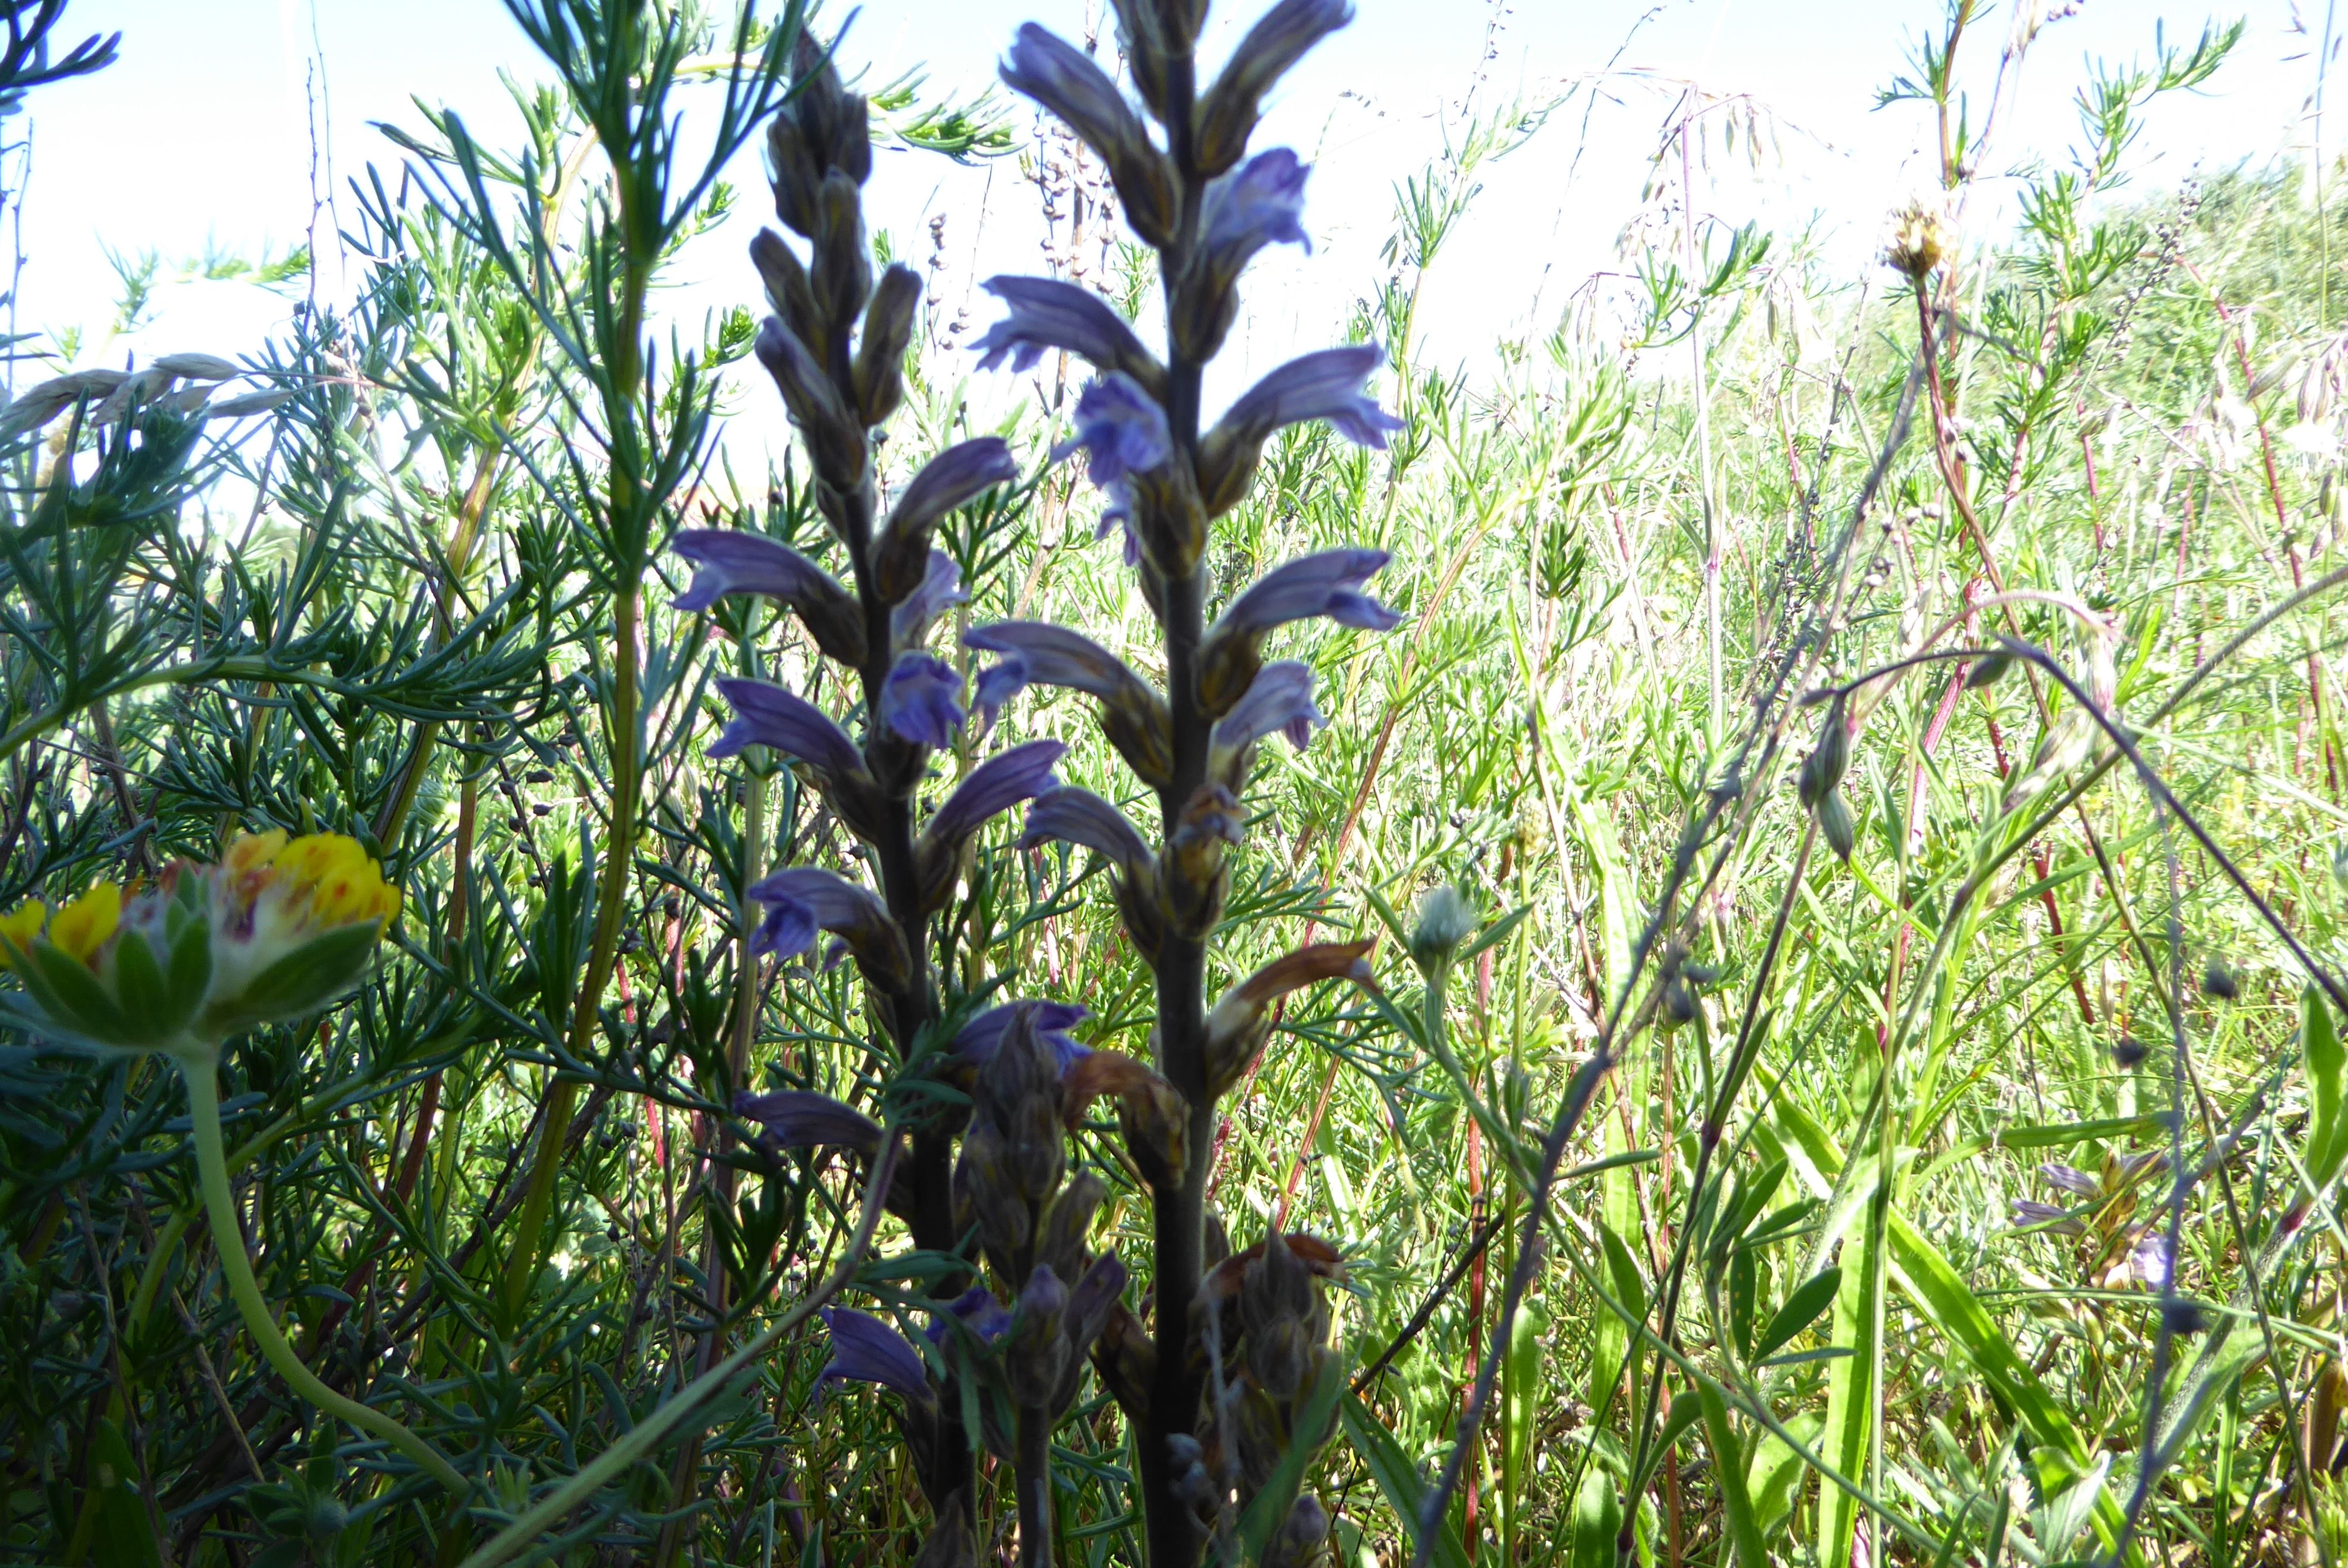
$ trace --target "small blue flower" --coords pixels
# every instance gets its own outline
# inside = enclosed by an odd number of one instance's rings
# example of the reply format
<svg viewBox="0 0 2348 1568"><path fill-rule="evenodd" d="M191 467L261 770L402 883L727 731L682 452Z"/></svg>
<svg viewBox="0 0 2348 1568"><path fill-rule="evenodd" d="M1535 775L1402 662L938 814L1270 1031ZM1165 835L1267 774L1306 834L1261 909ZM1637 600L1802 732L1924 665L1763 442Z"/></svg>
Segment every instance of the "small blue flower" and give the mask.
<svg viewBox="0 0 2348 1568"><path fill-rule="evenodd" d="M1170 429L1162 407L1131 376L1112 370L1088 384L1076 406L1073 436L1052 450L1051 457L1056 463L1082 449L1089 454L1087 476L1097 487L1111 488L1130 475L1146 472L1168 462L1173 451Z"/></svg>
<svg viewBox="0 0 2348 1568"><path fill-rule="evenodd" d="M945 1313L934 1315L923 1333L932 1345L942 1346L949 1333L958 1327L974 1336L982 1345L990 1345L1011 1327L1012 1315L983 1285L973 1285L950 1304Z"/></svg>
<svg viewBox="0 0 2348 1568"><path fill-rule="evenodd" d="M1102 299L1076 285L1041 277L1003 275L989 279L981 286L1004 302L1011 314L991 327L972 346L982 354L981 370L994 370L1008 356L1014 373L1032 369L1046 351L1066 351L1089 362L1101 370L1132 372L1151 364L1148 351L1125 320Z"/></svg>
<svg viewBox="0 0 2348 1568"><path fill-rule="evenodd" d="M1282 732L1293 746L1301 750L1308 746L1313 728L1325 726L1329 720L1318 709L1313 699L1312 667L1297 661L1281 661L1262 666L1240 701L1214 725L1210 736L1210 749L1220 753L1235 753L1269 733Z"/></svg>
<svg viewBox="0 0 2348 1568"><path fill-rule="evenodd" d="M919 585L891 611L891 636L901 647L917 641L932 621L947 609L968 601L969 592L961 585L959 567L944 551L932 549L929 554L927 569Z"/></svg>
<svg viewBox="0 0 2348 1568"><path fill-rule="evenodd" d="M880 701L881 718L891 730L908 742L933 749L950 748L966 716L960 701L963 686L963 677L953 666L932 654L911 651L901 654L884 681Z"/></svg>
<svg viewBox="0 0 2348 1568"><path fill-rule="evenodd" d="M2016 1199L2010 1202L2010 1222L2018 1228L2034 1229L2042 1227L2054 1234L2074 1236L2085 1235L2085 1228L2083 1223L2074 1217L2063 1207L2030 1200Z"/></svg>
<svg viewBox="0 0 2348 1568"><path fill-rule="evenodd" d="M1267 374L1231 406L1213 432L1214 438L1260 443L1282 426L1325 418L1346 438L1365 446L1385 449L1387 433L1404 428L1404 422L1385 411L1363 390L1367 381L1385 363L1385 351L1375 344L1358 344L1321 351L1298 357Z"/></svg>
<svg viewBox="0 0 2348 1568"><path fill-rule="evenodd" d="M981 436L945 448L923 466L905 486L891 510L890 527L893 531L914 518L929 524L988 489L1015 480L1018 471L1006 442L996 436Z"/></svg>
<svg viewBox="0 0 2348 1568"><path fill-rule="evenodd" d="M935 1400L920 1352L901 1335L875 1316L850 1307L829 1307L821 1313L832 1339L833 1358L818 1376L818 1385L849 1380L873 1383L919 1403L930 1403Z"/></svg>
<svg viewBox="0 0 2348 1568"><path fill-rule="evenodd" d="M1280 624L1324 615L1346 627L1382 632L1400 624L1402 616L1359 591L1360 586L1389 563L1388 551L1345 547L1286 561L1261 578L1223 611L1210 635L1257 638Z"/></svg>
<svg viewBox="0 0 2348 1568"><path fill-rule="evenodd" d="M2059 1190L2080 1197L2094 1198L2100 1194L2100 1184L2094 1176L2065 1163L2048 1162L2039 1165L2037 1173L2042 1180Z"/></svg>
<svg viewBox="0 0 2348 1568"><path fill-rule="evenodd" d="M2173 1280L2174 1255L2168 1235L2159 1229L2148 1230L2136 1243L2130 1252L2130 1267L2138 1280L2152 1290L2167 1290Z"/></svg>
<svg viewBox="0 0 2348 1568"><path fill-rule="evenodd" d="M1311 252L1311 242L1301 223L1304 183L1311 169L1290 149L1281 148L1261 153L1210 184L1203 202L1204 241L1219 275L1235 275L1253 254L1269 243L1294 243Z"/></svg>
<svg viewBox="0 0 2348 1568"><path fill-rule="evenodd" d="M762 1125L766 1137L781 1147L844 1146L870 1155L879 1150L882 1131L879 1124L835 1098L809 1091L782 1091L764 1094L736 1093L734 1102L735 1113Z"/></svg>
<svg viewBox="0 0 2348 1568"><path fill-rule="evenodd" d="M991 698L996 707L1028 684L1056 686L1081 692L1111 702L1130 699L1138 687L1146 692L1143 683L1123 661L1088 639L1054 622L1006 621L972 630L963 636L966 648L1008 655L1005 661L981 674L979 702L983 712Z"/></svg>
<svg viewBox="0 0 2348 1568"><path fill-rule="evenodd" d="M712 757L732 757L751 743L770 746L840 779L863 774L863 756L847 734L821 710L778 685L744 678L725 678L716 683L736 712L708 752Z"/></svg>
<svg viewBox="0 0 2348 1568"><path fill-rule="evenodd" d="M1005 1031L1022 1009L1031 1009L1037 1038L1052 1047L1062 1071L1091 1052L1066 1031L1089 1014L1082 1005L1045 1001L1015 1001L992 1007L973 1016L957 1033L952 1046L956 1056L973 1067L983 1067L993 1057Z"/></svg>
<svg viewBox="0 0 2348 1568"><path fill-rule="evenodd" d="M971 837L986 820L1017 804L1059 785L1053 770L1067 747L1057 740L1037 740L1009 748L977 766L933 815L923 834L924 840L937 844L953 844Z"/></svg>

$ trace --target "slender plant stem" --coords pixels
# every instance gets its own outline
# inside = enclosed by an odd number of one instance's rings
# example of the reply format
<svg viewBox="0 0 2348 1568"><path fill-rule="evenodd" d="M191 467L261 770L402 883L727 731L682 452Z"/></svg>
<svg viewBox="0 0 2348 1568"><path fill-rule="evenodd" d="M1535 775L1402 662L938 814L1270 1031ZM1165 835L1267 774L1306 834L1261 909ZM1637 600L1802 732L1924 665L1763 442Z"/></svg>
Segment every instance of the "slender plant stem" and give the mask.
<svg viewBox="0 0 2348 1568"><path fill-rule="evenodd" d="M232 1297L263 1356L297 1394L327 1413L386 1441L418 1465L459 1501L469 1501L474 1488L441 1453L396 1419L334 1390L306 1367L277 1328L245 1254L230 1184L220 1120L214 1058L207 1051L174 1058L188 1090L200 1182L219 1258Z"/></svg>

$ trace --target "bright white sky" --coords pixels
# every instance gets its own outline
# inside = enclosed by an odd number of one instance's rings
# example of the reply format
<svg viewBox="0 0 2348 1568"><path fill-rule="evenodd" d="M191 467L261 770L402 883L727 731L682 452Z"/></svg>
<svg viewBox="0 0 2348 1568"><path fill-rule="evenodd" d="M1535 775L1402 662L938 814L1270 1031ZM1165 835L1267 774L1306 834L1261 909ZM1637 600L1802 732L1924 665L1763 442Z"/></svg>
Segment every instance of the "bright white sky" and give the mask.
<svg viewBox="0 0 2348 1568"><path fill-rule="evenodd" d="M1356 0L1360 17L1289 80L1257 145L1285 139L1313 159L1311 259L1282 250L1260 267L1242 328L1251 371L1329 340L1380 274L1395 185L1435 156L1481 67L1489 104L1608 68L1622 70L1591 114L1580 97L1524 149L1488 170L1478 203L1428 284L1424 343L1442 360L1477 363L1498 336L1548 333L1573 289L1612 260L1680 78L1755 97L1780 119L1782 158L1754 172L1740 153L1699 186L1699 209L1796 224L1816 213L1838 265L1865 267L1891 206L1929 180L1927 111L1909 104L1877 112L1873 99L1941 9L1937 0ZM40 90L30 102L36 152L27 201L20 330L81 328L85 365L180 350L249 354L284 316L286 301L245 284L167 285L150 323L128 339L108 337L116 285L102 251L158 251L171 265L212 249L254 254L300 241L310 220L310 156L304 84L314 54L324 60L335 182L398 156L369 122L418 123L410 97L454 106L487 135L510 121L498 75L538 76L538 63L496 0L73 0L63 32L123 31L120 63L96 77ZM2203 97L2167 100L2134 156L2139 186L2173 184L2195 169L2307 155L2319 52L2339 0L2235 0L2250 27L2241 50ZM958 265L977 274L1034 268L1033 194L1010 161L966 170L931 156L895 155L876 172L870 200L901 254L919 260L930 213L945 210ZM1990 164L2002 172L2026 156L2057 159L2076 135L2069 98L2088 57L2149 58L2157 31L2189 41L2211 15L2210 0L2074 0L2036 46L2021 106ZM842 53L883 78L924 67L934 89L975 91L1018 23L1032 16L1072 35L1083 28L1087 0L868 0ZM736 178L749 189L733 233L707 241L671 306L687 313L757 296L741 243L765 214L755 163L747 156ZM2013 18L2011 0L1992 6L1972 58L1978 106ZM1205 54L1217 61L1259 6L1219 3ZM2343 118L2336 82L2323 143L2337 152Z"/></svg>

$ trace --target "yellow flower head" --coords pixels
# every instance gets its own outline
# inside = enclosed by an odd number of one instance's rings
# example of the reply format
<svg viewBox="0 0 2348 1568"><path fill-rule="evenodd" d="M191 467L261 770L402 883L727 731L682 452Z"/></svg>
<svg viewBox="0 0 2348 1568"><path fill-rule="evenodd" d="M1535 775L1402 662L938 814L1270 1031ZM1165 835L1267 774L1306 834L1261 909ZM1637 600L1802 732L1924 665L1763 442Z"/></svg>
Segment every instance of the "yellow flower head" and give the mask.
<svg viewBox="0 0 2348 1568"><path fill-rule="evenodd" d="M296 930L322 930L366 922L382 925L398 913L398 890L384 882L379 866L355 839L344 835L318 834L289 839L281 829L241 836L231 844L219 866L230 902L249 917L265 900L276 920Z"/></svg>
<svg viewBox="0 0 2348 1568"><path fill-rule="evenodd" d="M87 964L118 927L122 907L122 890L114 884L101 882L73 902L57 912L48 924L49 941L71 957Z"/></svg>
<svg viewBox="0 0 2348 1568"><path fill-rule="evenodd" d="M42 928L47 916L46 906L36 898L24 902L5 915L0 915L0 938L5 938L5 943L0 943L0 968L12 968L11 944L15 950L26 949Z"/></svg>

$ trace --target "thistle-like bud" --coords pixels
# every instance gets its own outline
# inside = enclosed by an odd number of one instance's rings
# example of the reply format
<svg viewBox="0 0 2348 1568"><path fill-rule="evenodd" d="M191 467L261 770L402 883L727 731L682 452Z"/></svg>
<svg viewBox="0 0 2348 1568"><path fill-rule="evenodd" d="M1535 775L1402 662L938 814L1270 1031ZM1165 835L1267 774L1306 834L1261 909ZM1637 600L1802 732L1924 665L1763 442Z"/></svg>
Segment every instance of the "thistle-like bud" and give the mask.
<svg viewBox="0 0 2348 1568"><path fill-rule="evenodd" d="M1838 788L1846 772L1849 757L1849 733L1845 697L1838 692L1828 703L1816 742L1798 773L1797 790L1801 805L1813 810Z"/></svg>
<svg viewBox="0 0 2348 1568"><path fill-rule="evenodd" d="M1186 803L1168 844L1167 870L1162 884L1169 925L1186 935L1201 936L1219 921L1230 882L1225 851L1244 842L1244 818L1241 804L1227 787L1211 781L1200 786Z"/></svg>
<svg viewBox="0 0 2348 1568"><path fill-rule="evenodd" d="M1454 885L1443 884L1430 890L1422 899L1416 926L1410 935L1410 954L1423 973L1431 977L1439 967L1448 964L1454 952L1473 932L1476 923L1475 909Z"/></svg>
<svg viewBox="0 0 2348 1568"><path fill-rule="evenodd" d="M1893 215L1891 231L1885 246L1885 261L1911 281L1920 282L1941 263L1950 247L1951 239L1944 216L1921 199L1908 203Z"/></svg>
<svg viewBox="0 0 2348 1568"><path fill-rule="evenodd" d="M914 331L922 286L917 272L902 264L891 264L881 275L869 303L850 375L859 412L868 427L883 424L900 405L902 395L904 358Z"/></svg>

